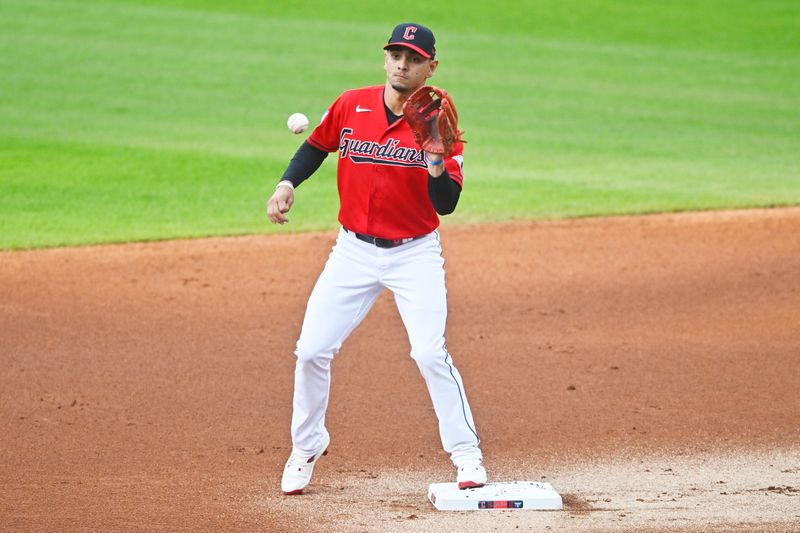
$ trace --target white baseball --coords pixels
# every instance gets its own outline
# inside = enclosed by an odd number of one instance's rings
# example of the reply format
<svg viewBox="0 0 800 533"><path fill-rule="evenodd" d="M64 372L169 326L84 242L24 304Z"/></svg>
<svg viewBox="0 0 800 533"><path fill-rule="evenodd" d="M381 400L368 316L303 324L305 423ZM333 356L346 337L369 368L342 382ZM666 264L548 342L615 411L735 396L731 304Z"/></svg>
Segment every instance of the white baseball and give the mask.
<svg viewBox="0 0 800 533"><path fill-rule="evenodd" d="M308 128L309 122L308 118L304 114L300 113L295 113L290 115L287 122L287 126L289 130L296 134L302 133Z"/></svg>

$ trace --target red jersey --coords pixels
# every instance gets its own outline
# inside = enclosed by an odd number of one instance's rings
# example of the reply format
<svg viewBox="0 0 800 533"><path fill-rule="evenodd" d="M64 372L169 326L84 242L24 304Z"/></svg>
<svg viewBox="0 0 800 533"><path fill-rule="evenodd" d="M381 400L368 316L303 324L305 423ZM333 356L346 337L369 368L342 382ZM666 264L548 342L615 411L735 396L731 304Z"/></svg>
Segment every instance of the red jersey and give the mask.
<svg viewBox="0 0 800 533"><path fill-rule="evenodd" d="M337 176L340 201L339 222L349 230L386 239L398 239L420 236L429 233L438 227L439 219L428 194L428 174L423 151L417 145L408 123L402 118L389 125L386 115L383 96L385 87L381 85L351 90L341 94L325 113L321 122L307 139L310 144L323 151L339 153ZM451 178L463 187L463 143L455 143L451 155L445 159L445 166Z"/></svg>

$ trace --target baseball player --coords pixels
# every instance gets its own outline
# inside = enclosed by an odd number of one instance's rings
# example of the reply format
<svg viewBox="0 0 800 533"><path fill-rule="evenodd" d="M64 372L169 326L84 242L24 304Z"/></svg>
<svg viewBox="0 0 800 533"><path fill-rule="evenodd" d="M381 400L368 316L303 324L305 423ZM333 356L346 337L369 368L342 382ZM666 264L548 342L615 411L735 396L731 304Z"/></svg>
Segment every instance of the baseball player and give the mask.
<svg viewBox="0 0 800 533"><path fill-rule="evenodd" d="M294 189L315 172L329 152L337 152L337 176L340 205L338 219L341 224L336 243L310 297L295 352L296 362L291 430L293 449L282 476L282 492L299 495L309 484L315 464L326 453L331 439L324 423L329 397L331 361L345 340L362 321L384 288L392 291L411 344L411 353L425 381L438 419L441 441L457 470L459 488L482 487L487 481L478 437L462 379L444 345L447 314L444 262L438 229L438 216L454 212L463 184L463 147L455 122L455 107L444 91L424 86L437 70L434 34L427 27L410 22L396 26L384 48L385 84L345 91L332 103L317 126L295 154L266 207L271 222L283 224L294 201ZM439 135L449 131L452 136L442 149ZM409 125L413 113L416 130Z"/></svg>

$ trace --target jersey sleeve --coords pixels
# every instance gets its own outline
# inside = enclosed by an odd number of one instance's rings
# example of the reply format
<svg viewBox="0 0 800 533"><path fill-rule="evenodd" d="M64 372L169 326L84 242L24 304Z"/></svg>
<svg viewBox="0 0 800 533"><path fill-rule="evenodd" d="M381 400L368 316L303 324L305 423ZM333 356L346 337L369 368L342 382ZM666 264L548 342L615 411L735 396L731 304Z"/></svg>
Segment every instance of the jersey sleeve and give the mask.
<svg viewBox="0 0 800 533"><path fill-rule="evenodd" d="M342 96L339 96L324 113L320 122L309 136L307 140L311 145L325 152L333 152L338 149L340 130L342 107Z"/></svg>
<svg viewBox="0 0 800 533"><path fill-rule="evenodd" d="M455 181L463 190L463 143L459 142L453 145L451 154L445 159L445 167L451 179Z"/></svg>

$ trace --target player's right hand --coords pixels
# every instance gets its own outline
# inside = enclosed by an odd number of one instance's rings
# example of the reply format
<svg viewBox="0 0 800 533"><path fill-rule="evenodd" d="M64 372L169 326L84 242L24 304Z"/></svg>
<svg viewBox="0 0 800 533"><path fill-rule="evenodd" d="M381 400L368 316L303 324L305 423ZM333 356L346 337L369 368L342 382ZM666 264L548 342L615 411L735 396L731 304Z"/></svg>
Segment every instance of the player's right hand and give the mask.
<svg viewBox="0 0 800 533"><path fill-rule="evenodd" d="M291 208L294 201L294 192L292 188L287 186L279 186L267 203L267 214L272 223L283 224L289 221L285 215Z"/></svg>

